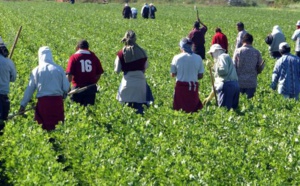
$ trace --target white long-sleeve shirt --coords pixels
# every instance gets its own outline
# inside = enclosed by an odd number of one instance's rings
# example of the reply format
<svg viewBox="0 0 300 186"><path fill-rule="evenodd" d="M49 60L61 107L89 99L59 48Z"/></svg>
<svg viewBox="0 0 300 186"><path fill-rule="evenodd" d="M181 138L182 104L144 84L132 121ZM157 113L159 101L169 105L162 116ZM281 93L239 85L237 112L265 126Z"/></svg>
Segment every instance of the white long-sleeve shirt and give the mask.
<svg viewBox="0 0 300 186"><path fill-rule="evenodd" d="M21 102L21 106L26 107L32 96L35 90L37 89L37 93L36 96L37 98L45 96L62 96L68 92L70 86L65 74L63 68L53 62L52 55L51 51L50 51L49 47L41 47L39 50L39 66L33 69L31 73L28 85L25 91L24 96Z"/></svg>

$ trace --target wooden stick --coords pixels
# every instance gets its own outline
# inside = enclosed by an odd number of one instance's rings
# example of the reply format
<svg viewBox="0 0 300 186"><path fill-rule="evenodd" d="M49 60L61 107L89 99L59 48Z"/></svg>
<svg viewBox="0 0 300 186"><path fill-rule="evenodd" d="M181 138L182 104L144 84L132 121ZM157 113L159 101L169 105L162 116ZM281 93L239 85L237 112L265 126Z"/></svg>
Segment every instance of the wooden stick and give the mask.
<svg viewBox="0 0 300 186"><path fill-rule="evenodd" d="M35 106L33 106L29 108L24 110L24 111L13 114L8 116L7 118L8 120L11 119L16 116L21 115L28 111L35 109Z"/></svg>
<svg viewBox="0 0 300 186"><path fill-rule="evenodd" d="M218 106L218 102L216 92L214 85L214 81L212 73L211 67L209 67L210 72L211 82L214 94L216 102L217 107Z"/></svg>
<svg viewBox="0 0 300 186"><path fill-rule="evenodd" d="M88 88L93 86L97 84L95 83L96 84L92 84L84 87L78 88L75 89L69 92L68 95L72 95L75 94L80 93L88 89Z"/></svg>
<svg viewBox="0 0 300 186"><path fill-rule="evenodd" d="M21 31L22 30L22 26L21 25L16 36L12 47L8 57L9 58L11 59L12 56L16 45Z"/></svg>

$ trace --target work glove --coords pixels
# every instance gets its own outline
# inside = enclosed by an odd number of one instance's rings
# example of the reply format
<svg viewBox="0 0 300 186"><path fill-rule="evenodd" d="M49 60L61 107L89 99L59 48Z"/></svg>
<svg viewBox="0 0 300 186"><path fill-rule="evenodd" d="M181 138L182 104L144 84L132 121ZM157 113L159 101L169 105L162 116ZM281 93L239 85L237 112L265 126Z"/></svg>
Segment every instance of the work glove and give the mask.
<svg viewBox="0 0 300 186"><path fill-rule="evenodd" d="M210 101L212 100L215 95L213 91L212 91L208 97L204 99L203 104L204 105L205 105Z"/></svg>
<svg viewBox="0 0 300 186"><path fill-rule="evenodd" d="M214 62L210 60L207 59L205 63L208 68L212 68L214 64Z"/></svg>

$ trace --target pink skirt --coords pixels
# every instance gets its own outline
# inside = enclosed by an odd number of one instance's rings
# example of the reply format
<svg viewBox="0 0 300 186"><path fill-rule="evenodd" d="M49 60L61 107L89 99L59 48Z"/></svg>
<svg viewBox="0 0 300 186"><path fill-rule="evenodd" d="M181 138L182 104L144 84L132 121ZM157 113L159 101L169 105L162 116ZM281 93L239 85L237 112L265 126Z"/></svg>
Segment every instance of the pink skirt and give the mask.
<svg viewBox="0 0 300 186"><path fill-rule="evenodd" d="M199 98L198 91L198 86L199 86L198 82L183 82L177 81L176 83L174 96L173 107L174 110L178 110L182 109L184 111L188 113L195 112L202 109L203 107L203 105Z"/></svg>
<svg viewBox="0 0 300 186"><path fill-rule="evenodd" d="M59 121L64 121L64 107L63 100L62 96L46 96L38 98L38 101L36 105L35 116L35 120L40 124L42 124L42 128L49 131L54 130Z"/></svg>

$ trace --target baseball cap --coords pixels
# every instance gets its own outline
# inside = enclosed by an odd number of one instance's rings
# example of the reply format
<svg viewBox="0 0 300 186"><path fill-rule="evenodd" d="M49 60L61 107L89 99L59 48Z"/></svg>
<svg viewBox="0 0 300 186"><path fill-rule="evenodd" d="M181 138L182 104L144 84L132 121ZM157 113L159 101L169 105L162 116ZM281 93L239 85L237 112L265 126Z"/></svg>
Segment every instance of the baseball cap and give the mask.
<svg viewBox="0 0 300 186"><path fill-rule="evenodd" d="M300 26L300 20L298 20L296 24L296 26Z"/></svg>

